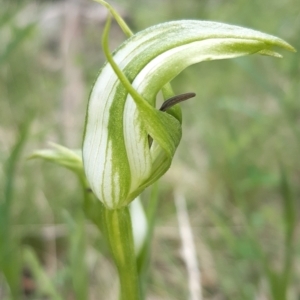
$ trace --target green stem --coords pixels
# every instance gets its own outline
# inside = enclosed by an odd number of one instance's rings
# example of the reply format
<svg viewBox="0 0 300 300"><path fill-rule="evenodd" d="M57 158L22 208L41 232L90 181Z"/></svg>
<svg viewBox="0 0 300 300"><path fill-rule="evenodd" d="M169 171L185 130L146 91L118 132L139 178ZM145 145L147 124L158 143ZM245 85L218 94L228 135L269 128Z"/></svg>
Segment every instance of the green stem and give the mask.
<svg viewBox="0 0 300 300"><path fill-rule="evenodd" d="M147 215L148 229L147 236L142 249L137 258L137 265L139 277L140 286L141 294L141 299L146 299L146 293L149 271L151 246L151 244L156 219L156 215L158 204L159 197L158 196L158 182L155 182L152 187L152 190L149 203L147 209Z"/></svg>
<svg viewBox="0 0 300 300"><path fill-rule="evenodd" d="M120 27L128 38L132 36L133 34L133 33L130 29L126 23L118 13L114 9L110 4L105 1L101 0L94 0L94 1L99 3L103 5L108 9L115 19L119 25Z"/></svg>
<svg viewBox="0 0 300 300"><path fill-rule="evenodd" d="M131 220L128 207L124 207L117 210L112 210L108 209L98 200L97 200L89 190L85 177L79 176L79 180L83 188L84 202L84 210L86 215L98 228L102 233L106 240L109 246L116 266L118 271L120 282L120 300L140 300L140 291L138 281L138 275L136 259L134 249Z"/></svg>
<svg viewBox="0 0 300 300"><path fill-rule="evenodd" d="M110 246L112 255L114 259L118 271L120 282L120 300L139 300L140 298L136 261L134 249L131 220L128 207L115 210L111 210L104 207L102 218L105 235Z"/></svg>

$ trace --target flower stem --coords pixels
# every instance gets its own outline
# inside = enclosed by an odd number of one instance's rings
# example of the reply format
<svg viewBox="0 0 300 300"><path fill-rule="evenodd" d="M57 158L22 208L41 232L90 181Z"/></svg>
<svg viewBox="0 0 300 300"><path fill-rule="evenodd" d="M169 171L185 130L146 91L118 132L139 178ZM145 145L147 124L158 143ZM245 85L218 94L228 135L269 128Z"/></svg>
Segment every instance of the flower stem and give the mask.
<svg viewBox="0 0 300 300"><path fill-rule="evenodd" d="M112 210L105 208L103 210L103 229L108 242L110 246L112 255L114 259L118 271L120 282L120 300L140 300L140 294L138 282L137 268L135 255L133 241L131 220L128 207L124 207L120 209Z"/></svg>

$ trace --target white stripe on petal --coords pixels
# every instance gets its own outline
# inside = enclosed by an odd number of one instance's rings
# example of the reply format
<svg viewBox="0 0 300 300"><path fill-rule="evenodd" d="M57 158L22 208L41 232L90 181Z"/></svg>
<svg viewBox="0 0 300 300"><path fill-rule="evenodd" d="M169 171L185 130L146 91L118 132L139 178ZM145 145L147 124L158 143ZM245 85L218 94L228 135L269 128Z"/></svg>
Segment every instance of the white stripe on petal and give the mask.
<svg viewBox="0 0 300 300"><path fill-rule="evenodd" d="M165 83L171 80L181 72L186 67L199 62L209 60L226 59L250 54L249 49L251 45L258 45L260 42L253 40L248 40L228 38L217 38L213 39L210 39L198 41L183 45L169 50L157 56L143 68L133 82L133 86L142 94L147 95L155 89L157 93ZM235 50L234 45L239 43L248 44L249 48L245 48L245 51ZM233 44L232 51L220 51L220 49L225 47L229 48Z"/></svg>
<svg viewBox="0 0 300 300"><path fill-rule="evenodd" d="M112 172L112 163L108 163L108 155L107 150L109 138L108 133L108 124L110 116L110 109L113 103L117 86L120 82L109 64L106 64L97 79L90 96L87 115L88 119L87 121L83 146L83 159L86 176L91 186L91 188L98 198L109 206L113 201L108 199L113 193L107 191L115 187L114 194L119 195L120 191L120 187L114 184L114 187L107 187L112 184L112 180L109 184L107 176L111 176ZM157 43L156 37L166 31L170 31L170 27L163 27L159 31L148 31L146 35L135 36L124 46L116 52L114 59L120 68L123 69L131 62L153 44ZM135 163L130 165L132 173L127 176L135 175L131 178L132 186L137 186L140 181L135 174L139 174L142 178L146 178L149 174L151 166L150 154L144 155L144 144L142 148L138 142L129 147L138 149L138 156L135 151L134 155L139 159L139 164L136 160ZM100 189L101 184L105 187ZM118 182L113 179L113 183Z"/></svg>
<svg viewBox="0 0 300 300"><path fill-rule="evenodd" d="M148 143L148 136L146 132L141 119L135 103L130 96L127 96L124 112L124 118L123 122L125 142L127 153L131 174L131 185L130 192L134 191L140 184L150 176L152 166L151 159L150 151Z"/></svg>

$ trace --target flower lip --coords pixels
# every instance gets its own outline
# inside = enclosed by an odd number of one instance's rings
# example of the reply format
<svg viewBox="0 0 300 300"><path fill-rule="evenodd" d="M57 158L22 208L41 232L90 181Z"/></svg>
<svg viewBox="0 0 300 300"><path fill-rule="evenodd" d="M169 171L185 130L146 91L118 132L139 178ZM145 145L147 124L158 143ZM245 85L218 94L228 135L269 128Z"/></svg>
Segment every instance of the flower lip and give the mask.
<svg viewBox="0 0 300 300"><path fill-rule="evenodd" d="M160 111L165 111L172 107L173 106L183 101L187 100L196 96L196 94L192 92L188 93L186 93L178 95L177 95L166 100L162 105L160 109Z"/></svg>
<svg viewBox="0 0 300 300"><path fill-rule="evenodd" d="M175 105L179 103L194 97L196 96L196 94L192 92L187 93L181 94L172 97L163 102L163 103L159 110L164 112L166 111ZM149 134L148 137L149 148L151 148L151 147L153 140Z"/></svg>

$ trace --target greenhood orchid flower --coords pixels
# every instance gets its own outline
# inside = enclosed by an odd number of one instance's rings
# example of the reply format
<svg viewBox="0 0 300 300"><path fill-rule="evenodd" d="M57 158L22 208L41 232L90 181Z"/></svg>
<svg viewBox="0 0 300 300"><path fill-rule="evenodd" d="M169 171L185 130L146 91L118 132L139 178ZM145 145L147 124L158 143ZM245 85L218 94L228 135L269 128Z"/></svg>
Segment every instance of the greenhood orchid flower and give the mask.
<svg viewBox="0 0 300 300"><path fill-rule="evenodd" d="M293 47L279 38L256 31L240 27L213 22L188 20L183 20L160 24L149 28L134 35L127 40L111 55L108 46L109 21L104 31L103 42L104 52L108 60L102 68L91 92L87 110L83 146L83 161L85 173L92 190L97 197L107 208L117 209L127 205L148 186L159 178L169 169L175 152L181 138L181 112L178 104L165 110L161 111L155 107L157 93L176 76L188 66L203 61L232 58L255 53L277 57L281 56L272 50L275 45L294 52ZM163 92L165 99L174 95L170 89L164 88ZM149 136L154 142L149 146Z"/></svg>

